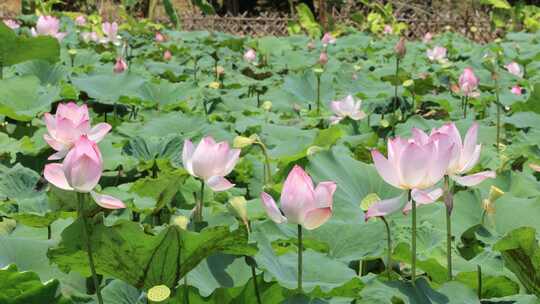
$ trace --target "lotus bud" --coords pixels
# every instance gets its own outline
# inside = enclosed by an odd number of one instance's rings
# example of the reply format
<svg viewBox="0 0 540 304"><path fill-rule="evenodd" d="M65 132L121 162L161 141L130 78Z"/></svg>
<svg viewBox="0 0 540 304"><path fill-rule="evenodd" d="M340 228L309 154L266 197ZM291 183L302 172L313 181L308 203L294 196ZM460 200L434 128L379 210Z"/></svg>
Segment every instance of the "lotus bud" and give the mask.
<svg viewBox="0 0 540 304"><path fill-rule="evenodd" d="M236 136L233 142L233 147L236 148L244 148L249 146L256 142L256 137L252 136L248 137L242 136Z"/></svg>
<svg viewBox="0 0 540 304"><path fill-rule="evenodd" d="M395 46L394 48L394 52L399 59L402 59L406 54L406 39L403 37L401 37L398 42Z"/></svg>
<svg viewBox="0 0 540 304"><path fill-rule="evenodd" d="M236 196L232 198L231 198L229 202L230 206L233 210L235 214L239 217L246 226L248 230L250 229L248 219L247 207L247 203L246 199L242 196Z"/></svg>
<svg viewBox="0 0 540 304"><path fill-rule="evenodd" d="M270 111L272 107L272 102L270 101L264 101L262 105L262 108L266 111Z"/></svg>
<svg viewBox="0 0 540 304"><path fill-rule="evenodd" d="M189 223L189 218L185 216L181 215L177 216L175 216L171 218L171 223L178 226L179 227L183 230L187 230L187 227Z"/></svg>
<svg viewBox="0 0 540 304"><path fill-rule="evenodd" d="M165 285L158 285L149 289L148 292L147 296L150 301L155 302L162 302L168 299L170 299L169 298L171 294L171 290Z"/></svg>
<svg viewBox="0 0 540 304"><path fill-rule="evenodd" d="M170 51L168 50L167 49L164 53L163 58L165 61L168 61L172 59L172 55Z"/></svg>
<svg viewBox="0 0 540 304"><path fill-rule="evenodd" d="M320 56L319 57L318 63L323 66L324 66L328 63L329 57L328 59L328 54L325 52L321 52Z"/></svg>

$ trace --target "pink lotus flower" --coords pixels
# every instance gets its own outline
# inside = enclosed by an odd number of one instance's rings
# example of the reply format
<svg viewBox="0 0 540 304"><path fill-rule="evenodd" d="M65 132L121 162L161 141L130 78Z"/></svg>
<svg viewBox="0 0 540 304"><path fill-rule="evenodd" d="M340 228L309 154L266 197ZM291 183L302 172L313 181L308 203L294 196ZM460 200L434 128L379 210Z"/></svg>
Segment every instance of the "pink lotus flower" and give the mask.
<svg viewBox="0 0 540 304"><path fill-rule="evenodd" d="M164 53L163 58L165 61L168 61L172 59L172 55L170 51L168 50L167 49Z"/></svg>
<svg viewBox="0 0 540 304"><path fill-rule="evenodd" d="M127 63L126 63L122 57L118 57L114 66L113 71L116 73L123 73L128 67Z"/></svg>
<svg viewBox="0 0 540 304"><path fill-rule="evenodd" d="M532 163L530 163L529 166L531 169L537 172L540 172L540 165Z"/></svg>
<svg viewBox="0 0 540 304"><path fill-rule="evenodd" d="M111 43L115 44L119 43L118 29L118 25L116 22L108 23L110 22L106 22L102 23L102 32L103 30L105 36L103 40L102 39L102 43L107 43L111 42Z"/></svg>
<svg viewBox="0 0 540 304"><path fill-rule="evenodd" d="M155 41L159 43L165 42L166 40L165 36L159 32L156 32L155 35Z"/></svg>
<svg viewBox="0 0 540 304"><path fill-rule="evenodd" d="M326 47L330 44L334 44L336 43L336 39L332 34L327 32L327 33L324 34L321 40L322 43L324 47Z"/></svg>
<svg viewBox="0 0 540 304"><path fill-rule="evenodd" d="M461 91L465 96L472 97L477 97L479 94L476 90L478 86L479 82L478 78L476 77L472 68L468 67L466 67L460 76L459 79L459 86Z"/></svg>
<svg viewBox="0 0 540 304"><path fill-rule="evenodd" d="M348 117L353 120L359 120L363 119L366 115L363 111L360 110L361 106L361 100L355 101L352 95L348 95L345 99L338 101L331 101L330 106L335 115L330 118L331 124L336 124L345 118Z"/></svg>
<svg viewBox="0 0 540 304"><path fill-rule="evenodd" d="M424 35L424 36L422 40L423 40L424 43L428 43L431 42L431 41L433 37L432 33L428 32Z"/></svg>
<svg viewBox="0 0 540 304"><path fill-rule="evenodd" d="M478 128L478 123L474 122L467 132L463 141L459 132L454 123L448 123L439 128L432 130L431 135L432 138L439 138L442 140L450 140L445 146L453 146L450 161L446 171L446 174L457 183L463 186L474 186L489 178L495 178L495 172L491 171L484 171L466 176L462 176L470 171L478 162L482 145L477 144ZM425 133L421 136L427 136Z"/></svg>
<svg viewBox="0 0 540 304"><path fill-rule="evenodd" d="M60 26L60 22L57 18L50 16L40 16L37 22L36 27L31 29L32 36L51 36L59 40L61 40L68 34L63 32L59 32Z"/></svg>
<svg viewBox="0 0 540 304"><path fill-rule="evenodd" d="M84 134L91 140L95 142L100 142L112 127L106 123L100 123L91 128L88 110L86 105L79 106L72 102L65 104L59 104L55 115L48 113L44 113L44 120L47 128L47 132L44 136L45 141L57 152L49 157L49 160L55 160L63 158L73 146L76 141Z"/></svg>
<svg viewBox="0 0 540 304"><path fill-rule="evenodd" d="M428 49L426 52L427 56L430 61L442 61L447 58L446 57L447 53L447 49L443 47L437 46L432 49Z"/></svg>
<svg viewBox="0 0 540 304"><path fill-rule="evenodd" d="M228 142L222 142L216 143L212 137L208 136L202 139L196 148L190 140L184 141L183 154L183 163L185 168L189 174L202 180L214 191L225 191L235 186L223 177L227 175L233 170L239 158L241 149L230 149Z"/></svg>
<svg viewBox="0 0 540 304"><path fill-rule="evenodd" d="M388 35L393 33L393 29L392 26L387 24L387 25L384 26L383 33L386 35Z"/></svg>
<svg viewBox="0 0 540 304"><path fill-rule="evenodd" d="M327 53L325 52L321 52L320 56L319 57L318 63L321 65L325 66L328 62L329 58Z"/></svg>
<svg viewBox="0 0 540 304"><path fill-rule="evenodd" d="M20 24L16 21L11 19L6 19L2 22L7 26L13 30L20 28Z"/></svg>
<svg viewBox="0 0 540 304"><path fill-rule="evenodd" d="M75 143L73 147L66 156L63 163L53 163L45 165L44 174L46 180L58 188L70 191L75 191L81 193L90 193L95 202L103 208L112 209L126 208L123 202L111 196L97 193L93 190L97 185L101 177L103 168L103 162L101 153L95 142L91 141L86 135L82 135Z"/></svg>
<svg viewBox="0 0 540 304"><path fill-rule="evenodd" d="M84 15L80 15L75 18L75 24L78 26L85 26L86 24L86 17Z"/></svg>
<svg viewBox="0 0 540 304"><path fill-rule="evenodd" d="M516 85L512 87L511 90L512 93L519 96L522 95L522 88L518 85Z"/></svg>
<svg viewBox="0 0 540 304"><path fill-rule="evenodd" d="M95 32L82 32L81 34L81 38L85 43L89 43L90 41L94 42L98 42L99 41L99 37L97 33Z"/></svg>
<svg viewBox="0 0 540 304"><path fill-rule="evenodd" d="M257 58L256 52L252 49L248 49L244 54L244 60L246 60L248 62L252 62L256 60Z"/></svg>
<svg viewBox="0 0 540 304"><path fill-rule="evenodd" d="M313 41L309 41L311 42L308 42L307 46L308 50L312 50L315 49L315 45Z"/></svg>
<svg viewBox="0 0 540 304"><path fill-rule="evenodd" d="M397 137L388 141L388 159L383 156L378 150L372 150L372 156L375 167L382 178L389 184L397 188L405 190L411 190L412 199L421 204L426 204L431 203L438 199L443 193L442 189L438 188L434 189L429 189L439 182L444 176L448 167L452 154L453 146L447 135L441 133L437 136L429 137L421 130L414 128L412 129L413 137L408 140ZM366 214L366 220L373 216L382 216L386 212L390 213L400 208L400 204L401 198L397 197L388 200L384 200L374 204L369 208ZM408 203L402 211L407 212L411 206L411 202Z"/></svg>
<svg viewBox="0 0 540 304"><path fill-rule="evenodd" d="M282 213L273 198L265 192L261 192L261 198L267 214L271 220L279 224L287 222L293 224L298 224L309 230L317 228L329 220L332 214L333 195L337 187L335 182L331 181L320 182L315 188L309 175L300 167L295 165L285 181L282 191L280 200Z"/></svg>
<svg viewBox="0 0 540 304"><path fill-rule="evenodd" d="M518 77L523 77L523 72L519 64L515 62L508 63L510 64L505 65L505 67L509 73L510 73Z"/></svg>

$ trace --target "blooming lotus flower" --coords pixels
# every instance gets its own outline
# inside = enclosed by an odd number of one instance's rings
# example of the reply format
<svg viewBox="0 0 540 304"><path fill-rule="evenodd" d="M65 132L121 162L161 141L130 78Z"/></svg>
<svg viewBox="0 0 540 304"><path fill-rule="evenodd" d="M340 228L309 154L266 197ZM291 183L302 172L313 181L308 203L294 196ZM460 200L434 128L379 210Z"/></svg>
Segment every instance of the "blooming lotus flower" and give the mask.
<svg viewBox="0 0 540 304"><path fill-rule="evenodd" d="M80 15L75 18L75 24L78 26L85 26L86 24L86 17L84 15Z"/></svg>
<svg viewBox="0 0 540 304"><path fill-rule="evenodd" d="M335 44L336 42L336 38L332 36L332 34L327 32L327 33L324 34L321 40L322 43L324 47L326 47L330 44Z"/></svg>
<svg viewBox="0 0 540 304"><path fill-rule="evenodd" d="M170 51L168 50L167 49L164 53L163 58L165 61L168 61L172 59L172 55Z"/></svg>
<svg viewBox="0 0 540 304"><path fill-rule="evenodd" d="M50 16L40 16L37 22L36 27L31 29L32 36L51 36L56 38L59 40L61 40L68 34L63 32L59 32L60 26L60 22L57 18Z"/></svg>
<svg viewBox="0 0 540 304"><path fill-rule="evenodd" d="M330 106L335 115L330 118L331 124L336 124L340 122L344 118L348 117L354 120L358 120L362 119L367 115L362 111L360 110L361 106L361 100L356 101L350 94L346 98L340 101L331 101Z"/></svg>
<svg viewBox="0 0 540 304"><path fill-rule="evenodd" d="M57 152L48 158L54 160L63 158L73 146L76 141L83 135L86 135L92 142L100 142L112 127L106 123L100 123L91 128L88 110L87 106L84 104L80 106L72 102L65 104L59 104L55 115L48 113L44 113L44 120L47 128L47 132L44 136L45 141Z"/></svg>
<svg viewBox="0 0 540 304"><path fill-rule="evenodd" d="M99 37L97 33L95 32L82 32L81 35L81 39L86 43L90 42L90 41L94 42L98 42L99 41Z"/></svg>
<svg viewBox="0 0 540 304"><path fill-rule="evenodd" d="M114 44L120 43L119 42L118 29L118 25L116 22L108 23L110 22L106 22L102 23L102 32L103 30L105 36L103 40L102 39L102 43L106 43L110 42Z"/></svg>
<svg viewBox="0 0 540 304"><path fill-rule="evenodd" d="M318 63L323 66L327 64L329 59L328 54L325 52L321 52L321 53L319 57Z"/></svg>
<svg viewBox="0 0 540 304"><path fill-rule="evenodd" d="M466 67L460 76L459 79L459 86L461 91L465 96L474 97L478 96L479 95L476 91L477 87L479 83L479 79L475 76L473 69L469 67Z"/></svg>
<svg viewBox="0 0 540 304"><path fill-rule="evenodd" d="M252 49L248 49L244 54L244 58L247 62L251 62L255 61L257 57L256 52Z"/></svg>
<svg viewBox="0 0 540 304"><path fill-rule="evenodd" d="M159 43L167 41L166 40L166 39L164 35L159 32L156 32L155 35L155 41Z"/></svg>
<svg viewBox="0 0 540 304"><path fill-rule="evenodd" d="M428 43L431 42L431 41L433 37L432 33L428 32L423 36L423 39L422 39L424 43Z"/></svg>
<svg viewBox="0 0 540 304"><path fill-rule="evenodd" d="M518 63L514 62L512 62L506 65L505 66L505 67L509 73L510 73L518 77L523 77L523 72L521 69L521 68Z"/></svg>
<svg viewBox="0 0 540 304"><path fill-rule="evenodd" d="M428 57L430 61L443 61L446 57L447 53L447 49L443 47L439 46L437 46L432 49L428 49L426 52L427 56Z"/></svg>
<svg viewBox="0 0 540 304"><path fill-rule="evenodd" d="M393 29L392 26L387 24L387 25L384 26L383 33L386 35L388 35L393 33Z"/></svg>
<svg viewBox="0 0 540 304"><path fill-rule="evenodd" d="M516 85L512 87L511 90L512 93L519 96L522 95L522 88L518 85Z"/></svg>
<svg viewBox="0 0 540 304"><path fill-rule="evenodd" d="M439 128L432 130L431 137L439 138L440 134L444 136L440 140L450 140L446 145L450 145L453 147L448 167L446 173L449 177L462 186L473 186L478 184L488 178L495 178L495 172L491 171L484 171L466 176L462 176L471 170L478 162L481 149L481 145L477 143L478 127L478 123L474 122L467 132L463 141L459 132L454 123L448 123ZM425 133L421 136L427 136Z"/></svg>
<svg viewBox="0 0 540 304"><path fill-rule="evenodd" d="M116 73L123 73L128 67L127 63L126 63L122 57L118 57L114 66L113 71Z"/></svg>
<svg viewBox="0 0 540 304"><path fill-rule="evenodd" d="M16 21L11 19L6 19L2 22L7 26L13 30L20 28L20 24Z"/></svg>
<svg viewBox="0 0 540 304"><path fill-rule="evenodd" d="M98 185L103 169L103 162L101 153L95 142L91 141L86 135L82 135L75 143L73 147L66 156L63 163L53 163L45 165L44 173L45 179L52 184L60 189L82 193L90 193L95 202L103 208L112 209L126 208L123 202L111 196L98 193L92 190Z"/></svg>
<svg viewBox="0 0 540 304"><path fill-rule="evenodd" d="M235 186L223 177L227 175L233 170L239 158L241 149L230 149L228 142L222 142L216 143L212 137L208 136L202 139L196 148L190 140L185 140L182 154L184 167L192 176L199 178L214 191L225 191Z"/></svg>
<svg viewBox="0 0 540 304"><path fill-rule="evenodd" d="M321 182L314 188L312 180L308 174L300 167L295 165L285 181L282 191L280 200L281 206L281 211L272 197L268 194L264 192L261 193L261 198L267 214L271 220L277 223L285 223L298 224L309 230L317 228L326 222L331 217L332 213L333 195L336 189L336 183L332 181Z"/></svg>

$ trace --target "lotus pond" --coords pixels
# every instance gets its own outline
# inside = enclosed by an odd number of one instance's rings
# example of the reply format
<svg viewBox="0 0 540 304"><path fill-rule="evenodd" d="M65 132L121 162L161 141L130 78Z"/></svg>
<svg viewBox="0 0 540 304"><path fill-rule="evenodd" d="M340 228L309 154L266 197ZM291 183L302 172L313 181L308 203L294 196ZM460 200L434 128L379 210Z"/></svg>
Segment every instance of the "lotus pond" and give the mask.
<svg viewBox="0 0 540 304"><path fill-rule="evenodd" d="M452 32L430 36L421 41L406 41L390 33L379 38L362 32L329 33L314 40L306 36L247 38L208 32L182 32L140 22L103 23L77 16L57 18L45 16L0 22L0 122L0 304L63 303L135 304L140 303L415 303L537 303L540 295L540 145L540 33L511 33L489 44L476 44Z"/></svg>

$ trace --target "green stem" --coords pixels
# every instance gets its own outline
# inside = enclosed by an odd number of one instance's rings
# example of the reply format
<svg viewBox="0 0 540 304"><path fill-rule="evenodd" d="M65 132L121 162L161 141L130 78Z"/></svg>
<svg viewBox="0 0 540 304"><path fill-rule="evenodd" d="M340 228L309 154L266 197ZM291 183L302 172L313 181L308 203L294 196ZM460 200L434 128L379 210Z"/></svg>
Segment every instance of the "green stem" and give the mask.
<svg viewBox="0 0 540 304"><path fill-rule="evenodd" d="M48 225L47 228L47 238L49 241L52 237L52 229L51 225Z"/></svg>
<svg viewBox="0 0 540 304"><path fill-rule="evenodd" d="M317 79L317 94L316 98L317 106L317 115L320 115L320 90L321 78L320 74L317 73L316 75Z"/></svg>
<svg viewBox="0 0 540 304"><path fill-rule="evenodd" d="M260 294L258 287L255 265L251 264L251 270L254 287L254 289L256 296L257 302L258 304L262 304L262 302Z"/></svg>
<svg viewBox="0 0 540 304"><path fill-rule="evenodd" d="M497 117L497 124L496 143L496 148L499 153L500 147L500 139L501 119L501 107L500 103L499 90L498 77L499 76L495 75L495 89L496 97Z"/></svg>
<svg viewBox="0 0 540 304"><path fill-rule="evenodd" d="M464 119L468 118L467 117L468 100L468 96L465 96L464 101L464 107L463 111Z"/></svg>
<svg viewBox="0 0 540 304"><path fill-rule="evenodd" d="M452 270L452 239L451 216L451 208L453 202L447 200L453 200L452 193L453 189L450 185L448 176L445 176L445 183L446 195L445 200L446 210L446 215L447 249L447 259L448 279L451 280L453 279Z"/></svg>
<svg viewBox="0 0 540 304"><path fill-rule="evenodd" d="M392 248L391 233L389 224L385 218L384 216L379 217L381 218L384 224L386 229L387 239L387 262L386 266L387 270L388 280L391 280L392 259Z"/></svg>
<svg viewBox="0 0 540 304"><path fill-rule="evenodd" d="M83 223L83 234L84 242L86 243L86 247L88 256L88 260L92 275L93 282L99 304L103 304L103 298L102 298L100 286L97 273L95 267L93 255L92 248L89 236L88 225L86 217L84 214L84 198L85 194L81 193L77 193L78 207L78 216L82 219Z"/></svg>
<svg viewBox="0 0 540 304"><path fill-rule="evenodd" d="M184 298L184 304L188 304L190 303L189 296L189 289L187 279L187 273L184 277L184 294L183 292Z"/></svg>
<svg viewBox="0 0 540 304"><path fill-rule="evenodd" d="M297 225L298 231L298 292L301 293L303 292L302 285L302 281L303 267L302 263L304 262L302 261L303 255L303 248L302 231L302 227L301 225Z"/></svg>
<svg viewBox="0 0 540 304"><path fill-rule="evenodd" d="M196 210L196 222L200 223L201 222L203 221L203 216L204 196L204 192L205 184L203 180L201 180L201 184L200 195L199 199L197 203L198 204Z"/></svg>
<svg viewBox="0 0 540 304"><path fill-rule="evenodd" d="M479 265L477 265L478 278L478 299L480 300L482 297L482 273L481 266Z"/></svg>
<svg viewBox="0 0 540 304"><path fill-rule="evenodd" d="M415 201L411 199L411 190L408 190L408 201L411 201L412 205L412 236L411 241L412 253L411 262L412 270L411 268L412 285L415 286L416 276L416 231L417 227L416 214L416 203Z"/></svg>
<svg viewBox="0 0 540 304"><path fill-rule="evenodd" d="M398 81L399 74L399 69L400 61L399 57L396 57L396 64L395 79L395 84L394 97L397 103L398 94L399 79Z"/></svg>
<svg viewBox="0 0 540 304"><path fill-rule="evenodd" d="M257 143L261 148L263 155L265 159L264 176L264 184L265 186L269 185L272 181L270 159L267 148L266 147L261 141L257 141Z"/></svg>

